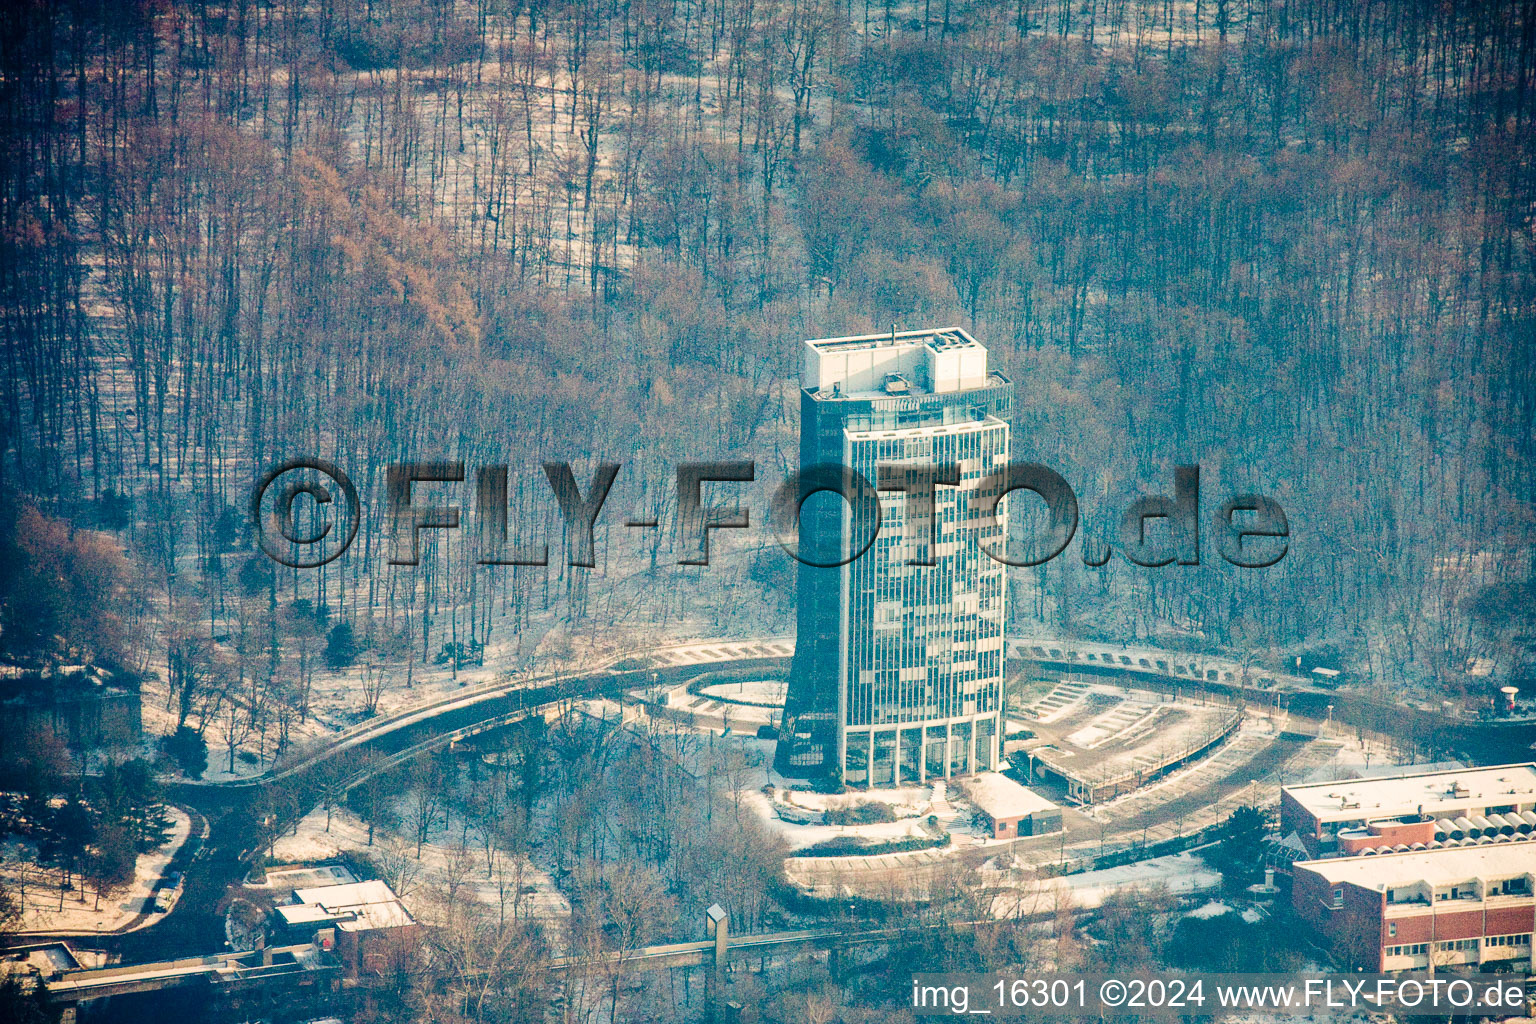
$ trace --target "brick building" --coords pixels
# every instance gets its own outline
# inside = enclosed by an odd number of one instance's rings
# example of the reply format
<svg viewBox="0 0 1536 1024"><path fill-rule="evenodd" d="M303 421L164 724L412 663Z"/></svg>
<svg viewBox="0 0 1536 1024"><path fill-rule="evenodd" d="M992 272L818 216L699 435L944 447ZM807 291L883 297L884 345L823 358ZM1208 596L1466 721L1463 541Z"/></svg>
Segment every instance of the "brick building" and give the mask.
<svg viewBox="0 0 1536 1024"><path fill-rule="evenodd" d="M1430 970L1503 962L1522 970L1534 968L1532 937L1536 921L1536 842L1509 842L1298 862L1293 865L1292 904L1297 915L1309 924L1347 967L1369 971Z"/></svg>
<svg viewBox="0 0 1536 1024"><path fill-rule="evenodd" d="M290 901L274 908L283 939L289 942L313 941L323 949L335 951L350 978L363 973L379 974L388 970L419 939L419 925L386 883L377 880L295 889Z"/></svg>
<svg viewBox="0 0 1536 1024"><path fill-rule="evenodd" d="M1346 856L1367 852L1402 852L1442 843L1531 834L1536 828L1536 764L1526 763L1375 777L1283 787L1281 795L1280 826L1282 836L1295 833L1313 857Z"/></svg>
<svg viewBox="0 0 1536 1024"><path fill-rule="evenodd" d="M1062 829L1061 811L1059 807L1024 786L997 772L981 772L965 782L965 789L972 802L989 823L993 838L1013 838L1057 832Z"/></svg>

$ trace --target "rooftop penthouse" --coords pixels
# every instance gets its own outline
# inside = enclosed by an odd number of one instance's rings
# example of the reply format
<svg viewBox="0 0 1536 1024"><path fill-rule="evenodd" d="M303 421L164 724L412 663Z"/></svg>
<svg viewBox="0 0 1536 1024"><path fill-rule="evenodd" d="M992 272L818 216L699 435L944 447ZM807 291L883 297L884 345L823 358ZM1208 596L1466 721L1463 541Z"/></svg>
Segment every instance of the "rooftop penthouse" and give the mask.
<svg viewBox="0 0 1536 1024"><path fill-rule="evenodd" d="M805 341L802 386L819 399L866 399L951 393L1006 383L1006 377L988 370L987 348L959 327L945 327Z"/></svg>

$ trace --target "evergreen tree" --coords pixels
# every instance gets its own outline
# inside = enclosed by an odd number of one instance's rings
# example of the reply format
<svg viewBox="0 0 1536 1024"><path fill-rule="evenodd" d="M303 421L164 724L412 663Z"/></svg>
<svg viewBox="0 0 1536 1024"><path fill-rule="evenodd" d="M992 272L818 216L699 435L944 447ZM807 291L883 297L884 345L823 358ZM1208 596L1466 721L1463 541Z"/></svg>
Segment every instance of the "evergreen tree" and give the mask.
<svg viewBox="0 0 1536 1024"><path fill-rule="evenodd" d="M334 671L351 666L357 658L359 648L353 627L349 622L339 622L328 632L325 656L327 666Z"/></svg>

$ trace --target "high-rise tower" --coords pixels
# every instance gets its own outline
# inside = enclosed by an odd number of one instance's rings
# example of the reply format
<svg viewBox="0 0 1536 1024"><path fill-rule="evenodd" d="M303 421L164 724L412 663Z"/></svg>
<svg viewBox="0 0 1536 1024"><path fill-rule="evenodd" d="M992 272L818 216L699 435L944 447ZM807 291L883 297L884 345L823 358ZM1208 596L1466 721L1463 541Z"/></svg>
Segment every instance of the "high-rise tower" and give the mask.
<svg viewBox="0 0 1536 1024"><path fill-rule="evenodd" d="M800 467L834 464L851 468L875 485L881 464L911 467L956 465L959 484L935 487L931 519L908 492L880 493L881 524L866 552L837 567L798 566L796 647L776 762L779 772L796 777L828 774L850 785L892 785L992 769L998 765L1003 685L1004 566L981 550L984 541L997 550L1006 542L1006 515L982 516L983 479L1008 463L1012 383L987 366L987 349L960 328L939 328L805 342L802 379ZM801 545L847 556L865 541L850 503L822 494L805 503L800 526Z"/></svg>

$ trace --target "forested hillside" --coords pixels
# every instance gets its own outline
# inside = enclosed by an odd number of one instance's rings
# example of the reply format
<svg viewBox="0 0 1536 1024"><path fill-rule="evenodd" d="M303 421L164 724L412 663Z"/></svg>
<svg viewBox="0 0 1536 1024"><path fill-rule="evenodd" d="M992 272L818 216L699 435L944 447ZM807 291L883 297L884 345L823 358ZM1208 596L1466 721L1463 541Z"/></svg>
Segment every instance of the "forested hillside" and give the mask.
<svg viewBox="0 0 1536 1024"><path fill-rule="evenodd" d="M847 0L376 0L365 3L23 0L0 13L0 281L6 368L0 427L0 487L78 525L118 530L161 609L173 675L178 642L245 635L235 591L263 592L267 563L250 563L244 508L255 476L288 455L316 455L344 466L380 510L387 462L446 458L512 465L512 520L522 532L560 521L538 462L570 458L584 487L596 458L625 463L604 523L638 510L669 516L677 461L732 457L758 460L753 523L795 456L799 340L930 323L965 326L1016 384L1015 454L1053 466L1077 489L1088 535L1112 540L1117 514L1140 492L1172 493L1175 463L1201 464L1206 512L1243 490L1274 496L1291 517L1291 552L1277 568L1241 571L1218 560L1209 537L1202 567L1083 566L1078 545L1046 568L1012 570L1014 623L1100 636L1173 634L1266 656L1325 642L1381 680L1463 687L1468 657L1485 654L1517 676L1532 624L1533 456L1536 452L1535 4L1356 0L931 0L902 4ZM740 631L768 612L782 626L794 565L760 528L708 571L680 570L666 544L600 526L597 569L474 569L468 546L444 535L420 570L388 567L377 522L339 562L276 579L283 608L300 599L367 634L400 629L420 656L522 627L535 607L595 629L695 618ZM620 562L644 584L614 597Z"/></svg>

